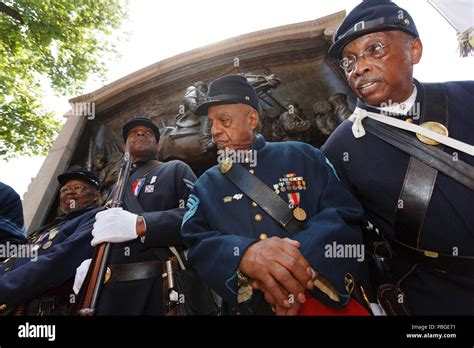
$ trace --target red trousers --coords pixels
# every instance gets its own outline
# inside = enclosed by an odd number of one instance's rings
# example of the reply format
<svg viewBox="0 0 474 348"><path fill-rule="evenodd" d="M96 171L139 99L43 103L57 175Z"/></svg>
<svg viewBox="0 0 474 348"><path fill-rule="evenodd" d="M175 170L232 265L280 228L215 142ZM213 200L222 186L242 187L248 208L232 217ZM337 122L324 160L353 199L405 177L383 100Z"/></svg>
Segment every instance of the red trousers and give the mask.
<svg viewBox="0 0 474 348"><path fill-rule="evenodd" d="M341 308L333 308L326 305L315 298L311 295L307 294L306 298L306 302L301 306L298 315L303 316L370 316L370 313L360 304L355 300L352 297L349 302L345 307Z"/></svg>

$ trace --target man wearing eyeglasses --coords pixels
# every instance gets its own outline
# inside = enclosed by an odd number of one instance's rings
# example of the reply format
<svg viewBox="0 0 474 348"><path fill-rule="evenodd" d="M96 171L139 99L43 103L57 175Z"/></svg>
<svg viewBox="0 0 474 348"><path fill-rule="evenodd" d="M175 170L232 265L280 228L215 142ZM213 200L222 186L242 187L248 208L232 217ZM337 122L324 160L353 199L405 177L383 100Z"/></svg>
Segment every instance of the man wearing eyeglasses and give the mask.
<svg viewBox="0 0 474 348"><path fill-rule="evenodd" d="M92 251L90 244L92 238L91 232L95 219L95 214L99 211L100 191L100 185L98 177L92 172L79 170L62 174L57 177L60 184L59 197L59 210L62 214L51 222L29 235L26 243L20 246L5 248L11 253L7 259L0 264L0 314L13 313L20 315L65 315L73 303L74 296L72 289L74 271L83 260L91 257Z"/></svg>
<svg viewBox="0 0 474 348"><path fill-rule="evenodd" d="M340 125L323 146L323 151L333 164L344 183L349 187L363 205L366 211L365 232L374 256L373 280L377 288L378 299L387 313L393 315L445 315L474 314L474 217L470 203L474 201L474 180L472 136L474 129L472 114L474 107L474 82L470 81L425 84L413 79L413 67L422 58L422 44L414 21L406 11L390 1L364 1L352 10L338 28L328 54L339 60L349 85L358 98L357 106L351 119Z"/></svg>

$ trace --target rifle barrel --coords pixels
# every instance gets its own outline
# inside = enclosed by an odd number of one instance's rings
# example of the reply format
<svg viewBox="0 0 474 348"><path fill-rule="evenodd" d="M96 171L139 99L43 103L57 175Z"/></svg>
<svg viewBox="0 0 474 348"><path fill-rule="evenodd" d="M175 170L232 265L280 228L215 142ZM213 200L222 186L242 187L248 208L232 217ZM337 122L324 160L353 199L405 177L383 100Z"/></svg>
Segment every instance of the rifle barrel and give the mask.
<svg viewBox="0 0 474 348"><path fill-rule="evenodd" d="M84 283L79 294L80 304L78 314L82 316L91 316L95 314L106 272L111 249L111 243L105 242L96 246L89 270L84 281ZM131 165L130 155L127 149L123 157L123 164L119 174L113 200L111 207L120 207L123 201L124 194L127 186Z"/></svg>

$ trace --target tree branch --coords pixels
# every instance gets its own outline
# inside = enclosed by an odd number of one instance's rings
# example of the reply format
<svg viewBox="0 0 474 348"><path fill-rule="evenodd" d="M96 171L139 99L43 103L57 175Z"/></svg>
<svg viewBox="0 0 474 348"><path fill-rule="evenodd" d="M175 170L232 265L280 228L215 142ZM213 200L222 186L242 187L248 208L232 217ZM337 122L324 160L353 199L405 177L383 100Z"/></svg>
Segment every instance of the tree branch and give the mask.
<svg viewBox="0 0 474 348"><path fill-rule="evenodd" d="M0 13L3 13L13 18L19 22L19 23L24 24L24 22L22 16L14 9L6 5L2 2L0 2Z"/></svg>

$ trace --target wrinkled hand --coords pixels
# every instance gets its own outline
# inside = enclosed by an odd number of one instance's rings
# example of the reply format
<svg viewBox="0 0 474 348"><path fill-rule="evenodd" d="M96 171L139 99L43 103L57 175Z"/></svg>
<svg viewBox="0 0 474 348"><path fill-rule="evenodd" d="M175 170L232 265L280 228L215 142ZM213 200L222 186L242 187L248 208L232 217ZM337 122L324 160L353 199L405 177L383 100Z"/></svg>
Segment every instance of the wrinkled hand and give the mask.
<svg viewBox="0 0 474 348"><path fill-rule="evenodd" d="M138 237L136 229L138 215L137 215L124 210L121 208L112 208L96 214L96 220L93 226L92 234L94 238L93 238L90 245L94 246L104 242L118 243L132 240Z"/></svg>
<svg viewBox="0 0 474 348"><path fill-rule="evenodd" d="M294 301L296 302L292 303L290 308L281 307L281 306L277 304L276 306L276 310L275 312L277 316L297 316L299 312L300 308L302 304L299 302Z"/></svg>
<svg viewBox="0 0 474 348"><path fill-rule="evenodd" d="M300 245L299 242L286 238L282 239L277 237L273 237L258 242L250 246L244 254L239 265L239 270L245 275L253 280L251 284L254 288L258 288L264 292L266 301L273 305L278 309L277 305L290 310L295 302L304 303L306 299L304 294L305 290L313 288L312 279L313 272L309 264L298 249Z"/></svg>
<svg viewBox="0 0 474 348"><path fill-rule="evenodd" d="M86 276L90 266L91 262L92 259L85 259L77 269L74 281L73 290L76 295L78 294Z"/></svg>
<svg viewBox="0 0 474 348"><path fill-rule="evenodd" d="M299 310L302 304L298 301L290 301L289 295L280 285L280 290L284 292L289 300L291 306L290 308L286 308L279 305L274 298L259 281L255 280L251 280L250 283L253 289L258 289L263 292L266 302L270 304L274 309L276 316L294 316L298 315Z"/></svg>

